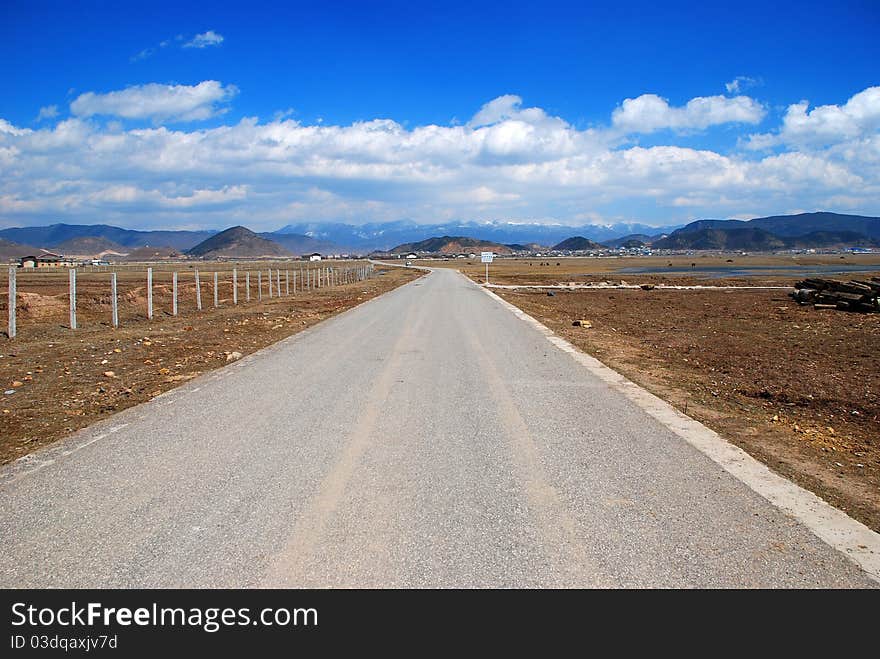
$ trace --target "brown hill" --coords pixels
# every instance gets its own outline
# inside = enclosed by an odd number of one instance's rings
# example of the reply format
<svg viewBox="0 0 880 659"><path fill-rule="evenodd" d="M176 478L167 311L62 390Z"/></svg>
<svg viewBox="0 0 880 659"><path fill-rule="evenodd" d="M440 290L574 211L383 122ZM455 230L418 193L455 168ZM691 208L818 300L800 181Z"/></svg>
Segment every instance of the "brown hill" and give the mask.
<svg viewBox="0 0 880 659"><path fill-rule="evenodd" d="M508 255L514 251L511 247L489 241L457 236L443 236L441 237L434 237L418 242L401 244L391 249L392 253L396 254L412 252L417 253L450 254L467 253L481 251L492 251L498 254Z"/></svg>
<svg viewBox="0 0 880 659"><path fill-rule="evenodd" d="M0 238L0 261L7 262L7 261L20 259L23 256L34 255L40 252L36 248Z"/></svg>
<svg viewBox="0 0 880 659"><path fill-rule="evenodd" d="M174 248L165 246L147 246L149 245L128 250L128 253L124 255L123 260L132 261L160 261L181 258L181 253ZM112 255L107 257L112 259Z"/></svg>
<svg viewBox="0 0 880 659"><path fill-rule="evenodd" d="M121 245L107 238L98 236L86 236L74 238L61 242L54 246L53 251L69 256L94 257L108 251L123 254L127 253L129 250Z"/></svg>
<svg viewBox="0 0 880 659"><path fill-rule="evenodd" d="M553 251L586 251L606 249L606 246L581 236L575 236L564 240L552 247Z"/></svg>
<svg viewBox="0 0 880 659"><path fill-rule="evenodd" d="M292 256L290 252L276 242L262 237L242 226L237 226L225 230L209 238L186 252L191 256L202 258L251 258Z"/></svg>

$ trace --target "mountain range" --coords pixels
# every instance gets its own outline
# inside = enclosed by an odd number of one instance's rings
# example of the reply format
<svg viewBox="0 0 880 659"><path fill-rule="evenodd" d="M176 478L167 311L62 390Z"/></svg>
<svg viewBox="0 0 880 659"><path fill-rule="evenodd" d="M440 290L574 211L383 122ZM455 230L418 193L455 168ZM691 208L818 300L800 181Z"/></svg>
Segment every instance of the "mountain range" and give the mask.
<svg viewBox="0 0 880 659"><path fill-rule="evenodd" d="M0 229L0 238L23 246L24 250L33 252L38 247L73 255L97 254L107 249L124 253L136 248L147 247L159 248L163 252L184 252L215 235L218 231L157 230L153 231L141 231L100 224L94 225L74 225L61 223L45 226ZM290 253L302 253L316 251L324 252L338 250L336 245L304 235L288 232L267 232L255 235L275 242Z"/></svg>
<svg viewBox="0 0 880 659"><path fill-rule="evenodd" d="M543 249L540 245L555 245L560 249L597 249L602 245L614 248L649 245L656 249L697 250L701 249L767 251L779 249L880 246L880 218L823 212L783 216L772 216L746 220L705 219L674 227L655 227L639 223L571 226L551 224L502 222L455 222L443 224L419 224L409 221L353 225L337 223L290 224L274 232L248 232L245 244L224 254L231 256L267 255L350 252L363 254L378 250L413 251L433 251L416 246L431 236L438 236L428 240L445 241L447 251L471 251L481 248L501 253ZM121 253L144 253L168 254L184 252L221 233L217 231L140 231L100 224L94 225L55 224L48 226L0 229L0 259L16 258L43 248L71 255L97 254L108 250ZM583 244L586 248L558 247L562 245ZM255 238L273 242L275 247L259 242Z"/></svg>
<svg viewBox="0 0 880 659"><path fill-rule="evenodd" d="M495 221L487 222L453 222L438 224L421 224L407 220L382 223L369 223L361 225L334 223L302 223L290 224L278 230L275 234L295 233L330 242L353 251L365 252L390 250L394 246L421 241L430 236L451 236L471 238L501 245L536 243L542 245L553 245L574 235L579 235L601 243L624 235L636 233L656 234L662 231L670 231L682 225L677 225L663 229L639 223L621 223L602 225L573 225Z"/></svg>
<svg viewBox="0 0 880 659"><path fill-rule="evenodd" d="M651 246L656 249L692 250L738 250L767 251L779 249L790 249L880 246L880 218L821 212L784 216L774 216L747 220L698 220L678 229L661 239L651 241Z"/></svg>

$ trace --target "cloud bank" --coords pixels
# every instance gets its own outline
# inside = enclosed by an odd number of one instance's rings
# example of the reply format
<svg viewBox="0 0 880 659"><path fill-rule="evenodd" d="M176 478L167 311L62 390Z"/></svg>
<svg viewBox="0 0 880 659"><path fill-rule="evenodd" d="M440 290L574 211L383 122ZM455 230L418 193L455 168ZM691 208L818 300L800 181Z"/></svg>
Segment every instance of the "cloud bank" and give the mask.
<svg viewBox="0 0 880 659"><path fill-rule="evenodd" d="M766 113L763 107L750 97L742 96L731 98L723 96L697 97L690 100L684 107L671 107L667 100L653 94L645 94L633 99L627 99L613 112L612 121L614 126L628 133L648 133L663 129L670 129L681 131L702 130L712 126L730 123L756 124L762 121Z"/></svg>
<svg viewBox="0 0 880 659"><path fill-rule="evenodd" d="M128 119L149 119L157 122L172 121L194 121L207 119L227 111L222 106L230 101L239 91L232 85L223 86L220 82L209 80L193 86L151 84L129 87L123 90L103 94L91 92L83 93L71 103L71 110L74 115L85 118L99 115L117 117Z"/></svg>
<svg viewBox="0 0 880 659"><path fill-rule="evenodd" d="M742 136L744 147L722 152L677 145L679 133L722 129L750 130L767 116L763 105L750 97L697 97L678 107L651 93L625 100L611 112L607 124L582 129L538 107L524 107L521 97L507 94L485 103L465 125L428 125L409 127L386 117L347 125L305 124L280 115L270 122L248 117L227 125L187 129L173 126L218 115L238 92L234 86L208 80L196 85L144 85L107 93L82 93L71 105L72 117L32 130L0 119L0 225L31 224L53 221L107 222L144 227L223 227L239 223L268 230L293 221L350 221L480 219L541 220L574 223L638 219L662 224L697 217L760 214L813 209L880 213L880 88L867 88L839 104L811 108L806 102L790 105L775 130ZM653 134L654 146L638 145L641 134Z"/></svg>

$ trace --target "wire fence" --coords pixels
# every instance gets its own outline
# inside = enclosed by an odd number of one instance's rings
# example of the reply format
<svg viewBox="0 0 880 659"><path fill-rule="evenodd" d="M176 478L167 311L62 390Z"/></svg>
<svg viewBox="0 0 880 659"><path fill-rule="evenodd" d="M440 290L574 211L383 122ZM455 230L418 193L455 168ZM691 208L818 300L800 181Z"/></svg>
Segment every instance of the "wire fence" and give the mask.
<svg viewBox="0 0 880 659"><path fill-rule="evenodd" d="M205 312L215 309L277 298L307 295L312 292L371 279L376 275L373 263L350 262L341 264L304 265L291 268L289 263L263 269L241 268L201 270L194 265L182 271L168 264L155 267L106 267L25 269L8 267L5 296L0 297L0 309L5 306L7 313L7 338L14 339L19 333L20 317L26 317L29 323L56 322L66 316L66 328L73 331L85 324L99 324L117 328L122 324L145 318L151 320L159 313L175 317L181 314Z"/></svg>

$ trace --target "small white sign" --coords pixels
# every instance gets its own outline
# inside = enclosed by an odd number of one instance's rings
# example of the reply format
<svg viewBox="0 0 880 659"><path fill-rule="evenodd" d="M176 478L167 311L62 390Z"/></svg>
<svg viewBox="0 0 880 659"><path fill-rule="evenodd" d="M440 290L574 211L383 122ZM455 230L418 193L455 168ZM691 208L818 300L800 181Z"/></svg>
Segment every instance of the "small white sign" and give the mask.
<svg viewBox="0 0 880 659"><path fill-rule="evenodd" d="M481 252L481 262L486 263L490 263L493 261L494 253L492 252Z"/></svg>

